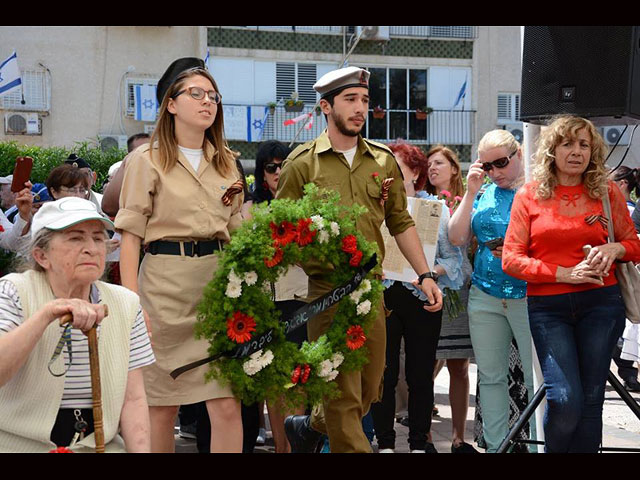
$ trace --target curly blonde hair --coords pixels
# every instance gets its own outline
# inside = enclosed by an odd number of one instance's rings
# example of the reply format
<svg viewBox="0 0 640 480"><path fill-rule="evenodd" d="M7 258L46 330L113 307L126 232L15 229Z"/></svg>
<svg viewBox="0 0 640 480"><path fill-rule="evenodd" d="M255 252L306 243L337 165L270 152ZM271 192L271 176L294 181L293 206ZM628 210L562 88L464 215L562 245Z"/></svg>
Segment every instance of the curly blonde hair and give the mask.
<svg viewBox="0 0 640 480"><path fill-rule="evenodd" d="M605 163L607 148L603 139L591 121L583 118L571 115L561 115L553 119L547 128L543 130L540 136L537 150L534 156L534 167L532 173L532 177L538 184L536 191L537 198L544 199L550 199L558 182L555 160L555 149L564 139L575 140L579 130L586 129L591 136L591 158L586 170L582 175L584 184L590 197L594 199L601 199L607 192L607 171Z"/></svg>

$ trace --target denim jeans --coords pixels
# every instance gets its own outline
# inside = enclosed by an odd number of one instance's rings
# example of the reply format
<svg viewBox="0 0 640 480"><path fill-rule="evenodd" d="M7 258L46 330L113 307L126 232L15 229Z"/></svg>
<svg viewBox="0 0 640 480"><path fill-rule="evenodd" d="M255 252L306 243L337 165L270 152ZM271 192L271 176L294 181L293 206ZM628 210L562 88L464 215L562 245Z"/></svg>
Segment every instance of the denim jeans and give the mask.
<svg viewBox="0 0 640 480"><path fill-rule="evenodd" d="M611 362L613 347L623 331L625 322L625 309L618 285L581 292L547 296L533 296L528 298L529 321L546 388L547 405L543 421L547 453L579 452L584 453L596 453L602 439L602 412L606 382Z"/></svg>

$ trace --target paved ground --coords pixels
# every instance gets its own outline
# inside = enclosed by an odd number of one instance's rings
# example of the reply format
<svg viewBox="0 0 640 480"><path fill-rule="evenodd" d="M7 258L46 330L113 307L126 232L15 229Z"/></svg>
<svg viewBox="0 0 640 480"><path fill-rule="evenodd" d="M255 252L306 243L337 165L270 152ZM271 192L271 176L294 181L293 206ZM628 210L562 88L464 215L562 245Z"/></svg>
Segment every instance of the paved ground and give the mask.
<svg viewBox="0 0 640 480"><path fill-rule="evenodd" d="M603 417L603 447L640 448L640 421L625 403L621 400L616 391L607 384ZM448 400L448 391L449 379L448 372L445 367L437 377L435 384L435 401L440 414L432 420L432 433L435 447L441 453L449 453L451 445L451 411ZM470 401L470 406L467 419L467 430L466 441L473 444L473 422L475 411L475 388L477 373L477 368L475 364L471 364L470 369L471 394ZM404 453L409 451L407 442L408 428L396 422L396 452ZM194 440L183 439L176 435L176 451L182 453L193 453L197 452ZM256 446L256 453L274 453L273 441L269 437L265 446ZM640 403L640 393L633 393L633 397ZM616 372L616 365L612 363L611 371ZM378 449L374 442L374 450Z"/></svg>

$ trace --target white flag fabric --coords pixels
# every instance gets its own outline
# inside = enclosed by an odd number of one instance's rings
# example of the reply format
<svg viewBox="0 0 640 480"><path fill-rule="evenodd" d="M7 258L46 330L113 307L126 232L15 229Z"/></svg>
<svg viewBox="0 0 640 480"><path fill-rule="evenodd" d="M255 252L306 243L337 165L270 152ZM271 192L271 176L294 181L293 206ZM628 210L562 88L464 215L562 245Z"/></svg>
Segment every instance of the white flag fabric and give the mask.
<svg viewBox="0 0 640 480"><path fill-rule="evenodd" d="M20 71L18 65L16 52L13 52L12 55L0 64L0 96L8 94L17 88L21 88L22 81L21 80Z"/></svg>
<svg viewBox="0 0 640 480"><path fill-rule="evenodd" d="M143 84L134 86L135 113L134 118L138 121L144 121L155 122L157 109L158 107L156 97L156 86L154 85Z"/></svg>

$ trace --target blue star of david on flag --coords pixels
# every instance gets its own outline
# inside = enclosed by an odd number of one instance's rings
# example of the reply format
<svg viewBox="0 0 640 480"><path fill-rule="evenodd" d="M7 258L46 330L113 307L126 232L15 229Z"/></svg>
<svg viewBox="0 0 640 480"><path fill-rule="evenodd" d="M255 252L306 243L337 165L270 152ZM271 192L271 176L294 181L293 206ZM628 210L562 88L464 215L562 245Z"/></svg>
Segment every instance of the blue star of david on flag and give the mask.
<svg viewBox="0 0 640 480"><path fill-rule="evenodd" d="M154 122L156 119L156 115L158 107L156 97L156 85L141 84L143 85L134 85L134 96L135 112L134 116L135 120L140 121Z"/></svg>

